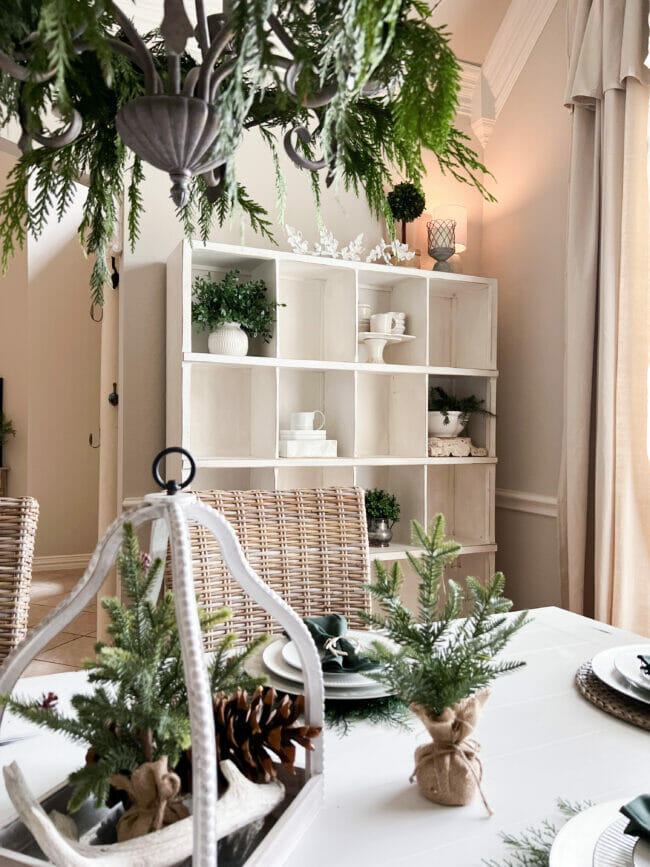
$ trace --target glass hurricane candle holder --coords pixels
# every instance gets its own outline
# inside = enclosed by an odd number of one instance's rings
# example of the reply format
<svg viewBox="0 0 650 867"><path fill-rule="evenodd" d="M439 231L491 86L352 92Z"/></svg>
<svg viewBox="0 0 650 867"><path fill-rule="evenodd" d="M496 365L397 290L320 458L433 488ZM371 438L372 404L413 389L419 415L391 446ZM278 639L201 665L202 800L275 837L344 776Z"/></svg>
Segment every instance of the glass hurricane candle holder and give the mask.
<svg viewBox="0 0 650 867"><path fill-rule="evenodd" d="M455 252L455 237L456 221L451 219L434 219L427 223L428 243L428 251L430 256L436 260L433 270L450 272L452 270L447 261Z"/></svg>

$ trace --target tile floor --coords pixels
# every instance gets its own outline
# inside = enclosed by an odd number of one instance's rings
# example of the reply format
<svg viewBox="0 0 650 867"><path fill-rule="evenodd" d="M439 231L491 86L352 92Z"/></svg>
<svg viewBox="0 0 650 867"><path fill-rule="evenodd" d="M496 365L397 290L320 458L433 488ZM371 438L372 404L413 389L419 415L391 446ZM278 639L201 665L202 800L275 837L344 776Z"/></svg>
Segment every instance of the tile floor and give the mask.
<svg viewBox="0 0 650 867"><path fill-rule="evenodd" d="M96 603L94 602L85 609L60 633L49 644L28 666L23 676L33 676L81 669L83 660L94 655L93 649L96 639ZM34 626L65 597L83 574L82 570L37 572L33 574L29 618L29 627Z"/></svg>

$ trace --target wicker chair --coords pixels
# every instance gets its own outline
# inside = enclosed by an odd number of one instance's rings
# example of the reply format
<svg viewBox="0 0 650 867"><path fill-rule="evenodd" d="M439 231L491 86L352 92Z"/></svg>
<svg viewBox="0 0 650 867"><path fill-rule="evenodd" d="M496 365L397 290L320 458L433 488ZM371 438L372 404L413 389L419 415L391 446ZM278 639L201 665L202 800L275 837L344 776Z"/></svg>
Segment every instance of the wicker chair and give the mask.
<svg viewBox="0 0 650 867"><path fill-rule="evenodd" d="M21 642L27 631L31 584L33 554L39 511L38 502L32 498L0 498L0 662Z"/></svg>
<svg viewBox="0 0 650 867"><path fill-rule="evenodd" d="M351 487L332 487L320 489L269 491L197 491L199 499L224 514L233 527L251 567L303 617L330 612L342 613L352 627L364 626L356 612L369 609L369 598L362 585L369 580L369 555L363 490ZM277 630L277 624L247 596L231 577L220 555L218 543L204 528L193 527L190 532L195 585L199 602L207 611L227 606L233 610L233 618L226 625L206 635L206 649L212 649L215 638L230 630L236 631L241 643L265 631ZM165 579L165 586L170 587L169 567Z"/></svg>

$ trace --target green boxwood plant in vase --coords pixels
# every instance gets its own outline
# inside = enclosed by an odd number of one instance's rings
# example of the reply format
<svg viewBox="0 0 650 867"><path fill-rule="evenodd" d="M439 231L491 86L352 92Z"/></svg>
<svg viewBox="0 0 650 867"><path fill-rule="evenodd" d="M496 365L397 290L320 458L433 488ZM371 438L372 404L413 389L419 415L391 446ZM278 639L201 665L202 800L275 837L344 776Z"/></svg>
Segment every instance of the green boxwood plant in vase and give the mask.
<svg viewBox="0 0 650 867"><path fill-rule="evenodd" d="M448 394L441 386L432 386L429 391L428 410L428 432L429 436L450 438L460 436L467 424L472 414L479 414L489 416L495 415L484 407L484 400L480 399L475 395L463 397L458 397Z"/></svg>
<svg viewBox="0 0 650 867"><path fill-rule="evenodd" d="M401 222L401 243L407 244L406 231L407 224L417 219L423 213L425 206L425 198L421 190L415 184L404 182L397 185L387 196L387 200L393 220ZM415 257L411 260L392 261L394 265L420 268L420 250L415 248Z"/></svg>
<svg viewBox="0 0 650 867"><path fill-rule="evenodd" d="M267 297L267 286L263 280L240 281L238 269L234 269L225 274L222 280L216 282L199 276L194 280L192 300L192 320L203 331L209 331L208 346L210 353L224 355L247 356L249 337L258 337L268 343L271 339L276 316L276 307L281 306Z"/></svg>
<svg viewBox="0 0 650 867"><path fill-rule="evenodd" d="M400 518L400 507L396 497L385 490L377 489L372 489L365 492L365 505L368 527L369 544L373 547L387 547L392 539L392 527Z"/></svg>
<svg viewBox="0 0 650 867"><path fill-rule="evenodd" d="M421 556L406 554L419 579L417 617L399 600L403 577L398 561L389 572L381 561L375 561L376 581L367 587L377 604L377 613L361 615L368 624L383 631L400 649L394 653L377 643L376 650L385 667L374 677L388 684L422 721L432 738L432 743L420 746L415 750L415 768L411 780L416 779L421 793L433 802L445 805L466 805L481 791L486 808L490 811L481 788L482 767L478 755L480 747L470 736L477 725L483 705L489 696L488 686L497 676L520 667L523 662L497 658L512 636L527 622L528 612L506 616L513 603L503 596L505 581L503 573L497 573L484 585L468 576L466 590L452 580L444 578L445 567L458 557L461 545L445 539L444 517L437 514L428 533L417 521L412 521L413 543L424 550Z"/></svg>

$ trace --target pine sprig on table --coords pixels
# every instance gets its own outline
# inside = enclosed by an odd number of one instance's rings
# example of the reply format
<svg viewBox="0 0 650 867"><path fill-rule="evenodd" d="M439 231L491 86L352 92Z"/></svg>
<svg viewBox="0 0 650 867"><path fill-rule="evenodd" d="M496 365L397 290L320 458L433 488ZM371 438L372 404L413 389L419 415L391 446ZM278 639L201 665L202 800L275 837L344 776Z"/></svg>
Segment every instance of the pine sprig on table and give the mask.
<svg viewBox="0 0 650 867"><path fill-rule="evenodd" d="M108 796L111 774L131 772L142 764L167 756L170 769L177 764L181 754L191 746L188 701L173 594L167 591L156 604L147 597L163 566L160 558L151 563L146 555L141 555L138 540L131 524L124 526L124 542L116 560L122 585L128 601L126 605L116 598L104 598L102 604L111 621L108 630L113 642L109 645L100 641L95 646L95 659L85 661L89 682L95 687L91 693L72 696L71 703L76 715L68 717L54 707L4 696L1 701L13 711L33 722L91 746L87 764L69 776L74 791L68 809L77 810L91 793L98 804L104 804ZM220 641L208 667L212 690L229 693L240 687L252 691L264 681L246 675L242 667L244 662L268 636L263 636L242 651L232 652L237 637L231 632ZM199 610L200 627L205 632L232 617L229 609L223 608L211 613Z"/></svg>
<svg viewBox="0 0 650 867"><path fill-rule="evenodd" d="M377 642L376 651L385 668L374 677L388 684L396 695L409 704L421 705L436 716L462 699L483 689L498 676L524 665L521 661L495 659L511 638L527 621L528 611L507 618L512 602L504 597L505 577L498 572L484 585L468 576L466 592L454 580L444 578L445 567L457 558L461 546L445 539L444 517L437 514L428 533L417 521L412 521L413 543L423 549L422 555L406 554L419 579L417 620L399 597L404 578L398 561L389 572L380 560L375 563L376 581L367 588L378 604L378 613L359 613L366 623L383 631L400 647L396 653Z"/></svg>

